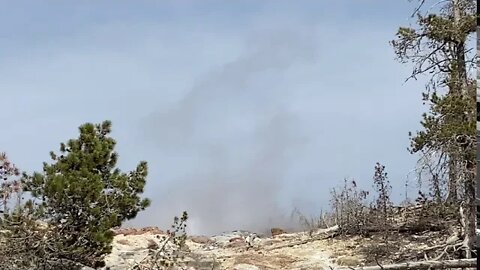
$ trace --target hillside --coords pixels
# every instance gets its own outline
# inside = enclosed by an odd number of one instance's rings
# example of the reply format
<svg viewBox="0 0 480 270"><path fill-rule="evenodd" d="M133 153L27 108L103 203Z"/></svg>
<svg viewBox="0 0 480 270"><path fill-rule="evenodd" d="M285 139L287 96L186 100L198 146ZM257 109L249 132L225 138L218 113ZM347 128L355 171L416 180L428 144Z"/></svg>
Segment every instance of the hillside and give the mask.
<svg viewBox="0 0 480 270"><path fill-rule="evenodd" d="M291 233L273 230L275 236L261 236L244 231L236 231L225 233L211 237L201 236L189 236L185 242L186 246L181 252L186 258L178 261L188 269L193 270L222 269L252 270L259 269L265 270L272 269L324 269L360 266L430 260L442 260L458 258L462 255L455 250L461 241L457 236L457 229L452 221L447 218L441 223L430 222L429 224L405 222L401 223L390 236L387 245L376 230L372 229L370 233L363 235L340 235L338 225L327 229L319 229L305 232ZM165 240L169 235L158 228L151 227L142 229L119 229L115 231L114 246L112 253L106 257L107 270L123 270L130 269L147 270L156 269L154 256L163 256L173 247L168 244L162 249ZM396 215L401 221L401 214ZM417 212L419 208L412 208Z"/></svg>

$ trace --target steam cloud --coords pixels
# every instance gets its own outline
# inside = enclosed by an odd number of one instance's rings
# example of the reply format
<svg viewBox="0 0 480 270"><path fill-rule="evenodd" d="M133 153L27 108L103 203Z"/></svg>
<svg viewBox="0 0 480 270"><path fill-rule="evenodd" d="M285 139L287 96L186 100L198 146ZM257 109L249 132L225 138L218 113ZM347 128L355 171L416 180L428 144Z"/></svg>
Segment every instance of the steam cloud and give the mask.
<svg viewBox="0 0 480 270"><path fill-rule="evenodd" d="M288 210L282 209L278 202L289 167L289 162L295 158L296 150L305 147L306 137L302 136L295 116L284 103L289 93L271 81L281 82L281 75L293 65L307 63L315 58L314 42L302 34L290 32L279 32L267 35L260 35L250 39L242 56L212 72L196 84L186 96L171 108L157 111L145 121L146 139L159 154L181 156L196 160L195 164L190 163L183 167L184 173L176 177L161 194L155 197L155 203L152 207L163 225L185 208L191 216L189 224L191 233L211 234L234 229L245 229L261 232L271 226L293 226Z"/></svg>

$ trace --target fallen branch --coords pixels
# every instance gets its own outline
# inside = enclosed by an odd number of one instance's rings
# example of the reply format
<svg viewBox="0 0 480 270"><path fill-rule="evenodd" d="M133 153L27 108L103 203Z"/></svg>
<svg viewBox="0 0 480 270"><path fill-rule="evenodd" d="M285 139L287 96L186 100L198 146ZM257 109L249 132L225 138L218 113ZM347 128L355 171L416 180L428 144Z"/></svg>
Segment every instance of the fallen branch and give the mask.
<svg viewBox="0 0 480 270"><path fill-rule="evenodd" d="M434 261L429 261L411 262L379 266L375 266L355 267L357 268L351 267L339 268L335 270L397 270L420 269L437 269L460 268L475 268L477 265L477 258L473 259L462 259L456 260Z"/></svg>
<svg viewBox="0 0 480 270"><path fill-rule="evenodd" d="M338 235L340 231L340 227L336 224L335 226L325 229L320 230L316 232L314 237L302 240L300 240L284 244L273 246L265 250L269 251L288 247L292 247L298 245L302 245L311 242L330 238Z"/></svg>
<svg viewBox="0 0 480 270"><path fill-rule="evenodd" d="M431 223L425 223L417 224L419 223L407 224L396 224L392 226L391 231L394 231L400 233L408 233L412 234L415 233L419 233L428 231L435 232L442 231L446 229L446 225L441 223L435 223L429 222ZM373 227L367 227L363 229L364 232L373 233L378 233L383 231L384 230L380 227L377 226Z"/></svg>

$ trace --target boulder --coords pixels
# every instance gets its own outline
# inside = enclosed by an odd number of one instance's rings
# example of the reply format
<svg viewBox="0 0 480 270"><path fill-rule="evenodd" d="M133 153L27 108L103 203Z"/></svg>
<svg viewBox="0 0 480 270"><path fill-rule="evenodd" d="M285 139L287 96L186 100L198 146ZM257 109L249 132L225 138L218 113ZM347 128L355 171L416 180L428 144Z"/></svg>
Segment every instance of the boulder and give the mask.
<svg viewBox="0 0 480 270"><path fill-rule="evenodd" d="M200 244L209 244L213 243L213 240L208 237L204 236L190 236L189 239L190 240L195 243Z"/></svg>
<svg viewBox="0 0 480 270"><path fill-rule="evenodd" d="M272 227L271 232L272 237L274 237L278 235L287 233L286 231L280 228L273 228Z"/></svg>
<svg viewBox="0 0 480 270"><path fill-rule="evenodd" d="M229 243L225 246L229 248L242 247L246 247L247 245L247 244L243 238L237 237L229 240Z"/></svg>

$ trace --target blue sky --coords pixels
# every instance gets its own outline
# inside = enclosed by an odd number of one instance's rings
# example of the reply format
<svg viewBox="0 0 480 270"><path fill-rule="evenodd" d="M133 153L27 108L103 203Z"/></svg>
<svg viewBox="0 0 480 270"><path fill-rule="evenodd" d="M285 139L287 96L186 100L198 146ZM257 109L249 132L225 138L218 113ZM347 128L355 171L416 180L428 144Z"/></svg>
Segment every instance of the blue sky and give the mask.
<svg viewBox="0 0 480 270"><path fill-rule="evenodd" d="M128 225L166 227L183 209L190 212L192 233L210 233L234 229L261 230L269 226L290 226L290 212L295 206L310 216L328 207L329 189L341 183L344 177L355 178L363 188L370 188L375 162L379 161L385 164L394 188L394 198L402 198L407 175L414 185L415 177L409 174L415 167L416 157L407 153L408 131L418 130L420 115L425 109L420 102L423 81L404 83L412 67L397 63L388 41L394 38L397 27L410 24L414 4L407 1L364 1L1 1L0 20L0 90L4 112L0 117L3 124L0 144L18 166L27 171L40 170L42 162L48 160L50 150L57 150L59 143L77 135L77 127L84 122L99 122L105 119L113 120L122 170L130 170L141 160L149 161L150 173L145 194L153 200L152 206Z"/></svg>

